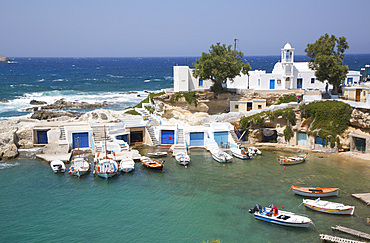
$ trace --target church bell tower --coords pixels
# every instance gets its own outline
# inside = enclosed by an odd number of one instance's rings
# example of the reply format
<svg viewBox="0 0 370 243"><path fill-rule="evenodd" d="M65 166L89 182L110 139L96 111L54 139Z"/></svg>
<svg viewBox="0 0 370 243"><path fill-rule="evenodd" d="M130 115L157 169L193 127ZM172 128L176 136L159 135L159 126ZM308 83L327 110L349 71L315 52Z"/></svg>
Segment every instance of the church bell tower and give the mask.
<svg viewBox="0 0 370 243"><path fill-rule="evenodd" d="M293 70L294 54L294 50L289 43L286 43L283 49L281 49L281 62L283 69L283 80L285 80L285 88L288 89L293 89L293 77L294 79Z"/></svg>

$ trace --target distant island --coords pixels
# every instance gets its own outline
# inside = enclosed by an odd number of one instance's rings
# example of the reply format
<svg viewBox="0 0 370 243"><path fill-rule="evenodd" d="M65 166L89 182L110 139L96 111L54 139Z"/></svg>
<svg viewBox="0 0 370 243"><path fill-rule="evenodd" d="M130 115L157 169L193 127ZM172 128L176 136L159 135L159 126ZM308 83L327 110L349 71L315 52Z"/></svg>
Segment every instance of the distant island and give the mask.
<svg viewBox="0 0 370 243"><path fill-rule="evenodd" d="M0 56L0 62L10 62L11 61L8 57L2 56Z"/></svg>

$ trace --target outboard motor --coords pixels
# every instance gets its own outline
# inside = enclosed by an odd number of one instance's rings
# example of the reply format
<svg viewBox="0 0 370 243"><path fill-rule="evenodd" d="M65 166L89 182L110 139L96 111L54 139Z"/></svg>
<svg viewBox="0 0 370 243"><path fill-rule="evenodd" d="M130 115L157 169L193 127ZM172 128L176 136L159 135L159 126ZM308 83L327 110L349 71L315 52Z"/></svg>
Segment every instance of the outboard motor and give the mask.
<svg viewBox="0 0 370 243"><path fill-rule="evenodd" d="M261 208L262 210L262 206L258 204L257 203L253 209L249 209L249 213L254 214L252 213L258 212Z"/></svg>

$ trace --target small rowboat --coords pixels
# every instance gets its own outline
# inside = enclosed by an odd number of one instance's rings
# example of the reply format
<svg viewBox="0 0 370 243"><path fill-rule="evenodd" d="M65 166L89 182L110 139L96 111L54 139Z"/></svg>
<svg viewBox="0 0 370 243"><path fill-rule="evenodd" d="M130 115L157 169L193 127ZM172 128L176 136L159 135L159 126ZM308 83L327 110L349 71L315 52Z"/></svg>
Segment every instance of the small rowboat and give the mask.
<svg viewBox="0 0 370 243"><path fill-rule="evenodd" d="M155 159L149 158L144 156L140 158L141 163L146 167L149 168L156 169L160 169L162 170L164 165L164 161L161 162Z"/></svg>
<svg viewBox="0 0 370 243"><path fill-rule="evenodd" d="M133 171L135 167L135 163L133 159L128 157L125 158L120 161L120 163L119 168L121 172L125 172L127 173Z"/></svg>
<svg viewBox="0 0 370 243"><path fill-rule="evenodd" d="M168 153L166 152L152 152L147 154L149 155L147 156L152 157L163 157L167 156Z"/></svg>
<svg viewBox="0 0 370 243"><path fill-rule="evenodd" d="M321 197L338 196L339 188L329 188L311 187L307 187L291 186L292 191L296 194L299 195L311 197Z"/></svg>
<svg viewBox="0 0 370 243"><path fill-rule="evenodd" d="M261 205L257 204L254 208L249 210L249 213L254 214L255 219L261 220L264 221L271 223L287 226L294 227L309 227L310 224L312 224L312 220L306 216L300 215L290 212L278 210L277 209L275 205L273 208L263 207L262 209Z"/></svg>
<svg viewBox="0 0 370 243"><path fill-rule="evenodd" d="M280 165L290 165L302 163L304 162L307 156L307 154L303 154L305 155L291 156L293 157L278 156L277 160L280 162Z"/></svg>
<svg viewBox="0 0 370 243"><path fill-rule="evenodd" d="M304 206L313 210L326 213L332 214L349 215L353 215L355 207L353 206L349 206L339 203L324 201L319 198L318 198L314 200L310 199L303 199L303 202Z"/></svg>
<svg viewBox="0 0 370 243"><path fill-rule="evenodd" d="M212 156L217 162L221 163L225 163L232 162L232 156L228 154L227 153L220 150L212 150L211 152Z"/></svg>
<svg viewBox="0 0 370 243"><path fill-rule="evenodd" d="M190 160L190 156L187 154L183 152L180 152L176 154L175 158L177 162L181 165L185 166L189 164Z"/></svg>

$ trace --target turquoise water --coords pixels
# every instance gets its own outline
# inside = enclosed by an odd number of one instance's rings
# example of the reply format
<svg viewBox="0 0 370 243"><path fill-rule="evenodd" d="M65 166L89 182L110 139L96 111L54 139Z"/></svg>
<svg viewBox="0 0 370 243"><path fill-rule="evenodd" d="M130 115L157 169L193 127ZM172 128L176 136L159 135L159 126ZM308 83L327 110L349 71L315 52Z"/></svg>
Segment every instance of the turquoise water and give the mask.
<svg viewBox="0 0 370 243"><path fill-rule="evenodd" d="M150 170L137 163L133 173L119 175L107 181L92 174L79 178L63 174L54 175L47 163L30 158L21 158L0 163L0 190L1 226L0 242L170 242L200 242L218 238L223 242L320 242L318 233L312 225L306 230L275 225L256 220L247 211L257 203L266 206L273 203L280 209L283 205L285 210L308 215L313 221L321 233L334 234L329 227L339 224L366 232L370 229L366 224L366 217L369 217L369 209L362 203L348 194L369 192L370 180L370 164L329 157L319 158L317 154L309 154L308 159L304 164L282 167L276 160L276 155L283 152L263 151L263 155L249 161L244 161L234 158L234 162L224 166L213 160L208 152L201 150L191 150L191 165L186 168L177 164L172 157L166 157L164 172ZM292 184L306 186L340 187L339 197L327 199L333 201L356 206L355 216L342 216L322 214L299 206L302 201L302 197L294 195L289 189ZM142 154L154 149L144 146L139 148ZM337 233L335 235L352 238L348 236Z"/></svg>

